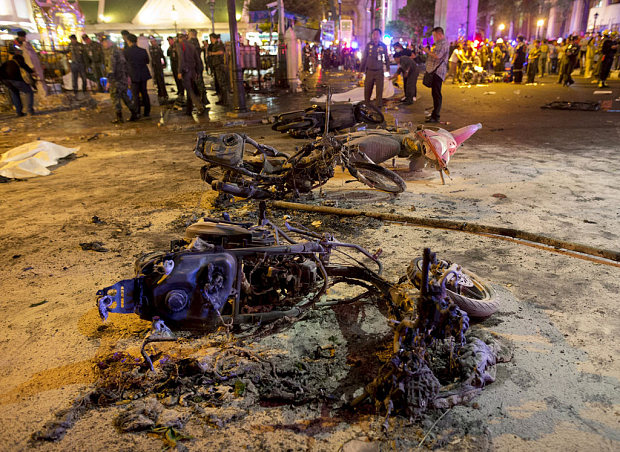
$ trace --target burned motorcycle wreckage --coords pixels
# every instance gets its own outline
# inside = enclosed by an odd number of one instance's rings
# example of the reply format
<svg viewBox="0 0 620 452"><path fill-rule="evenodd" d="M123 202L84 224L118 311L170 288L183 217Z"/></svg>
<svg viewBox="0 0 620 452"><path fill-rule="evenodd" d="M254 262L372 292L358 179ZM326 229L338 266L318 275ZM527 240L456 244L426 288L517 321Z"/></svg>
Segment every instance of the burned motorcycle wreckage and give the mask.
<svg viewBox="0 0 620 452"><path fill-rule="evenodd" d="M206 218L188 227L184 239L173 243L171 251L147 254L136 261L136 278L121 281L97 292L97 305L102 318L107 319L109 313L135 313L145 319L153 319L153 331L143 344L142 355L153 371L154 366L144 347L147 342L174 341L176 337L165 323L173 329L200 329L208 334L223 326L229 331L245 323L264 323L285 317L297 317L316 306L329 287L342 283L356 285L366 290L366 298L383 304L393 331L393 353L378 371L378 375L350 405L357 407L369 398L386 417L395 414L417 419L430 409L443 409L471 400L485 385L494 381L499 347L492 339L469 334L469 316L455 304L445 290L452 276L459 276L454 268L442 273L440 261L427 249L421 264L411 263L421 270L417 300L405 275L398 284L391 283L380 276L382 268L377 256L356 245L339 242L330 233L320 235L288 223L284 231L261 215L259 225ZM324 306L351 302L351 298L319 303ZM184 358L183 365L199 369ZM336 262L343 255L348 263ZM352 251L359 253L354 259Z"/></svg>
<svg viewBox="0 0 620 452"><path fill-rule="evenodd" d="M380 293L387 293L391 285L380 277L381 265L376 256L356 245L339 242L331 234L319 235L287 224L287 232L263 217L259 225L206 218L188 227L182 240L173 242L170 251L149 253L138 259L135 264L136 277L118 282L97 292L97 304L102 319L107 319L109 313L136 313L142 318L149 320L156 317L175 327L198 328L205 331L212 331L220 326L269 321L284 317L297 317L310 308L323 296L330 285L341 281L373 287ZM377 273L364 264L346 265L333 263L333 254L348 255L344 249L357 251L376 266Z"/></svg>
<svg viewBox="0 0 620 452"><path fill-rule="evenodd" d="M469 333L469 316L455 304L447 292L446 285L451 276L458 277L460 272L453 268L438 278L439 273L432 268L441 267L441 261L427 247L418 266L421 270L418 283L420 290L417 300L412 297L406 286L397 286L391 291L390 305L394 326L393 354L380 370L378 375L351 404L355 407L370 398L386 415L385 427L390 415L399 414L416 420L428 409L445 409L470 400L479 394L483 387L495 380L497 362L508 359L500 355L501 345L490 336L479 338Z"/></svg>
<svg viewBox="0 0 620 452"><path fill-rule="evenodd" d="M335 166L341 164L357 180L372 188L393 193L402 193L406 188L406 182L395 173L375 163L355 146L346 146L329 134L304 145L290 157L270 146L259 143L247 136L235 133L219 134L208 134L200 131L194 152L198 158L206 162L201 171L201 178L218 192L246 198L259 199L283 199L290 196L297 197L323 185L334 175Z"/></svg>
<svg viewBox="0 0 620 452"><path fill-rule="evenodd" d="M395 157L406 158L410 160L410 170L419 170L429 164L435 167L439 172L444 182L444 173L449 176L450 172L448 166L451 158L463 143L476 132L481 129L482 125L478 123L457 129L451 132L439 127L418 126L416 130L402 129L391 131L382 129L368 130L339 135L335 138L347 145L355 147L375 163L379 164Z"/></svg>

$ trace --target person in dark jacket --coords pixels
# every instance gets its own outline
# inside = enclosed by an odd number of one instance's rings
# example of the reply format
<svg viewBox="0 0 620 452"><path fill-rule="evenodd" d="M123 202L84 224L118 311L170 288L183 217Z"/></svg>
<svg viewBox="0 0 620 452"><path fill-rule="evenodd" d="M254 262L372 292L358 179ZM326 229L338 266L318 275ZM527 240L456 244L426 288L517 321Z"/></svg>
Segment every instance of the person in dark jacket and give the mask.
<svg viewBox="0 0 620 452"><path fill-rule="evenodd" d="M187 39L187 35L181 35L181 40L177 43L176 50L179 57L177 68L173 68L177 79L182 80L184 88L187 93L186 106L186 114L191 115L194 106L199 114L203 114L204 110L197 88L197 79L204 69L198 51Z"/></svg>
<svg viewBox="0 0 620 452"><path fill-rule="evenodd" d="M19 54L15 54L7 61L0 66L0 81L8 88L10 97L16 111L18 117L24 116L22 102L20 96L20 92L26 93L27 98L27 110L30 115L34 115L34 94L31 85L25 81L21 74L21 69L32 75L33 71L25 62L23 56Z"/></svg>
<svg viewBox="0 0 620 452"><path fill-rule="evenodd" d="M189 35L188 42L194 46L198 52L202 68L199 74L197 74L196 84L203 105L208 105L210 102L207 97L206 91L206 87L204 83L203 73L204 69L204 65L202 64L202 60L200 56L202 54L203 50L197 37L197 30L193 29L189 29Z"/></svg>
<svg viewBox="0 0 620 452"><path fill-rule="evenodd" d="M389 79L394 80L401 73L403 77L403 85L405 96L401 102L407 105L409 105L416 101L417 89L417 80L419 73L418 67L414 60L417 55L411 53L407 55L399 51L392 56L398 65L396 73Z"/></svg>
<svg viewBox="0 0 620 452"><path fill-rule="evenodd" d="M166 103L168 98L168 96L165 85L164 76L165 59L161 48L154 36L150 36L150 42L149 51L151 62L151 67L155 83L157 87L159 104Z"/></svg>
<svg viewBox="0 0 620 452"><path fill-rule="evenodd" d="M599 81L598 88L605 88L609 87L606 82L611 71L614 56L618 48L618 43L611 39L609 30L605 30L603 33L603 40L600 46L601 59L599 75Z"/></svg>
<svg viewBox="0 0 620 452"><path fill-rule="evenodd" d="M513 61L512 60L513 79L514 83L519 84L522 82L523 74L523 67L526 61L526 56L527 50L525 45L523 36L518 36L517 40L518 42L514 52Z"/></svg>
<svg viewBox="0 0 620 452"><path fill-rule="evenodd" d="M225 46L221 41L220 34L211 33L210 36L211 45L208 51L208 56L214 76L214 83L216 88L216 92L220 98L216 103L218 105L229 105L229 81L227 68L225 62Z"/></svg>
<svg viewBox="0 0 620 452"><path fill-rule="evenodd" d="M148 68L150 60L148 54L145 49L137 46L137 36L131 33L127 38L128 46L124 51L126 61L128 65L131 82L131 90L134 97L134 101L137 107L137 112L140 113L140 106L144 106L144 117L150 117L150 101L147 90L147 81L152 78Z"/></svg>
<svg viewBox="0 0 620 452"><path fill-rule="evenodd" d="M176 46L177 42L174 37L170 36L167 38L169 46L167 50L167 56L169 60L171 70L176 84L177 92L177 102L183 104L185 96L185 91L183 85L182 80L176 77L176 73L179 59Z"/></svg>

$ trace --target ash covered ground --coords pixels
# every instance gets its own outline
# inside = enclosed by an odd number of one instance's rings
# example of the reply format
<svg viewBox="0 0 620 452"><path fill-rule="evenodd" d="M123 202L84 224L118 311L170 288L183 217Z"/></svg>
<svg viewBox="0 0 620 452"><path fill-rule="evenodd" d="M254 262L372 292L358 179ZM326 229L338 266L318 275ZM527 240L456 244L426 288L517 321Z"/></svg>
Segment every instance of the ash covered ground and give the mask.
<svg viewBox="0 0 620 452"><path fill-rule="evenodd" d="M237 119L215 109L198 124L174 111L162 127L153 119L113 127L109 102L98 97L98 103L21 119L2 116L7 132L0 133L0 152L38 138L79 149L77 158L58 165L50 176L0 184L2 291L0 302L0 406L7 450L151 450L163 447L165 436L179 432L192 438L178 441L177 448L192 450L339 450L414 449L443 412L432 411L420 422L392 416L387 432L382 427L384 418L370 404L354 412L346 404L374 375L392 343L387 321L374 301L316 311L299 322L266 330L251 342L231 343L227 335L189 335L178 344L156 345L163 354L212 357L228 373L238 364L259 375L272 375L271 361L283 380L303 381L304 396L273 378L271 397L261 385L236 384L237 379L179 398L152 376L153 396L92 407L82 399L130 362L151 324L132 315L113 315L105 325L100 322L93 298L97 289L133 275L133 259L143 252L167 248L170 241L179 238L189 220L205 215L219 216L223 209L212 207L215 196L199 178L200 163L192 151L197 131L239 130L286 152L301 144L259 123L265 112ZM386 279L396 281L425 246L481 275L493 284L502 301L499 312L471 329L495 335L510 349L510 359L497 365L497 379L470 403L452 408L432 429L423 446L452 450L617 450L620 439L618 424L618 333L620 274L618 266L485 236L364 219L272 210L267 214L279 223L285 214L311 227L375 251L381 247ZM594 87L581 79L569 90L549 81L541 86L498 85L467 88L445 85L443 119L450 121L448 130L481 121L483 126L451 160L452 179L443 186L436 172L409 175L406 160L396 160L396 168L408 181L408 191L395 198L353 182L341 172L309 203L510 227L606 249L619 250L620 191L617 186L620 127L616 112L541 111L539 106L554 100L609 100L620 95L618 81L612 81L612 95L593 95ZM421 122L424 108L431 105L430 92L421 86L419 100L414 106L388 110L389 120ZM122 431L125 412L133 410L152 422L176 427L151 434ZM62 439L52 442L30 440L59 414L76 415ZM269 114L305 104L303 95L268 100ZM239 201L226 209L235 218L254 219L254 205ZM101 242L108 252L84 251L79 243Z"/></svg>

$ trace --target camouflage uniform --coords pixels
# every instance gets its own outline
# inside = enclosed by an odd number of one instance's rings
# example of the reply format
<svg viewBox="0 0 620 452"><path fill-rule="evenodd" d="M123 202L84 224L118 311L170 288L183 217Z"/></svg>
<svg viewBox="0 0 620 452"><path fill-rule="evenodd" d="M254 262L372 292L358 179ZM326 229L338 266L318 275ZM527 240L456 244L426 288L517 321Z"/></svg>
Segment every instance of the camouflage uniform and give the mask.
<svg viewBox="0 0 620 452"><path fill-rule="evenodd" d="M220 92L220 103L227 105L229 101L229 80L227 68L225 62L225 55L212 55L209 57L213 69L216 86L219 86ZM211 51L214 52L225 51L225 46L222 42L218 42L214 43Z"/></svg>
<svg viewBox="0 0 620 452"><path fill-rule="evenodd" d="M82 88L85 93L87 89L87 84L86 65L88 56L84 44L77 42L73 42L68 45L68 53L70 53L70 67L72 75L72 86L74 93L77 93L77 84L78 76L82 78Z"/></svg>
<svg viewBox="0 0 620 452"><path fill-rule="evenodd" d="M103 92L103 88L101 85L101 78L104 77L104 70L103 66L104 62L103 51L102 45L98 42L92 40L87 44L85 44L85 50L88 57L89 67L89 72L95 82L98 86L100 92Z"/></svg>
<svg viewBox="0 0 620 452"><path fill-rule="evenodd" d="M105 71L107 75L109 86L109 91L118 119L122 111L122 106L121 101L123 101L134 117L136 112L135 107L127 94L129 73L128 67L122 51L114 45L109 48L103 50Z"/></svg>

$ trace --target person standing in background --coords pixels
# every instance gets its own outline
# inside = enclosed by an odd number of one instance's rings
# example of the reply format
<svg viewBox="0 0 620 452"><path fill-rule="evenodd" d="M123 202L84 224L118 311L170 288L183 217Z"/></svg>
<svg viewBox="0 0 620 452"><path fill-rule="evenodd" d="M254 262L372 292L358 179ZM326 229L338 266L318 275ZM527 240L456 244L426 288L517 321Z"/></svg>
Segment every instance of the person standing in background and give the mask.
<svg viewBox="0 0 620 452"><path fill-rule="evenodd" d="M547 69L549 53L550 49L549 44L547 39L544 39L540 47L539 72L542 78L548 70Z"/></svg>
<svg viewBox="0 0 620 452"><path fill-rule="evenodd" d="M225 61L225 47L220 38L220 34L211 33L210 38L212 46L208 54L214 73L216 89L219 87L219 94L220 98L216 103L216 105L229 105L229 81Z"/></svg>
<svg viewBox="0 0 620 452"><path fill-rule="evenodd" d="M81 77L82 81L82 89L85 94L87 91L87 86L86 63L87 56L85 46L81 43L78 42L76 35L69 35L70 43L66 52L70 54L70 66L72 77L72 88L75 95L77 95L78 77Z"/></svg>
<svg viewBox="0 0 620 452"><path fill-rule="evenodd" d="M530 84L534 83L535 78L537 71L539 63L539 59L541 54L540 45L540 40L535 40L533 45L530 51L528 56L527 77L527 83Z"/></svg>
<svg viewBox="0 0 620 452"><path fill-rule="evenodd" d="M26 38L26 32L22 30L17 32L17 37L9 48L9 54L17 53L22 55L27 66L31 67L37 75L38 80L37 81L41 86L46 95L50 95L50 89L45 80L45 74L37 53L30 42Z"/></svg>
<svg viewBox="0 0 620 452"><path fill-rule="evenodd" d="M518 36L517 39L518 42L515 48L514 53L512 60L513 82L519 85L522 81L523 75L523 67L526 61L526 47L523 36Z"/></svg>
<svg viewBox="0 0 620 452"><path fill-rule="evenodd" d="M91 74L95 83L96 83L99 93L104 91L101 81L103 77L103 49L100 43L92 40L88 35L84 34L82 38L85 48L89 65L86 71Z"/></svg>
<svg viewBox="0 0 620 452"><path fill-rule="evenodd" d="M168 97L165 85L164 76L165 57L161 48L157 40L154 36L150 36L149 47L149 55L151 62L151 68L155 84L157 88L158 101L159 105L167 103Z"/></svg>
<svg viewBox="0 0 620 452"><path fill-rule="evenodd" d="M197 51L199 55L199 60L201 61L201 70L199 74L197 74L196 85L203 105L211 104L207 97L206 88L203 75L204 69L204 65L202 65L202 58L200 58L203 52L203 50L197 37L197 30L193 29L189 29L189 35L188 42L194 46Z"/></svg>
<svg viewBox="0 0 620 452"><path fill-rule="evenodd" d="M137 46L137 36L131 33L127 38L128 47L124 49L125 58L128 64L131 83L131 90L133 95L137 113L140 114L140 108L144 106L143 117L150 117L150 101L147 89L147 81L152 78L148 68L150 60L148 54L145 49Z"/></svg>
<svg viewBox="0 0 620 452"><path fill-rule="evenodd" d="M433 103L433 110L430 117L425 121L431 123L438 123L440 120L440 113L442 105L442 95L441 91L443 82L447 72L447 64L449 47L442 27L436 27L432 30L433 44L432 48L427 46L425 51L427 55L426 68L426 72L431 73L433 78L431 88Z"/></svg>
<svg viewBox="0 0 620 452"><path fill-rule="evenodd" d="M191 115L194 107L198 115L202 114L204 110L197 88L197 83L198 74L202 74L203 68L198 51L187 39L187 35L181 34L180 40L177 44L177 54L179 55L178 66L174 69L176 77L183 82L184 88L187 94L185 114Z"/></svg>
<svg viewBox="0 0 620 452"><path fill-rule="evenodd" d="M168 43L167 56L169 60L170 67L174 78L177 90L177 98L176 102L180 104L184 103L185 95L185 91L181 80L176 77L176 73L179 62L178 52L177 51L176 44L177 42L173 36L167 36Z"/></svg>
<svg viewBox="0 0 620 452"><path fill-rule="evenodd" d="M33 79L26 75L22 76L22 70L29 75L35 72L25 62L24 58L20 53L14 52L11 56L9 60L4 63L0 66L0 81L7 87L12 102L15 108L18 117L26 116L23 112L23 106L19 92L25 93L27 97L27 110L30 115L34 115L34 93L32 87ZM29 78L27 82L24 77Z"/></svg>
<svg viewBox="0 0 620 452"><path fill-rule="evenodd" d="M106 76L108 90L115 110L116 118L111 122L115 124L123 123L122 108L121 101L125 103L131 113L130 121L134 121L138 119L138 115L135 106L130 99L127 92L128 88L129 70L123 53L107 36L102 36L101 41L103 49L104 63L104 72Z"/></svg>
<svg viewBox="0 0 620 452"><path fill-rule="evenodd" d="M373 85L376 89L376 106L380 109L383 105L383 101L384 71L389 73L389 60L387 48L385 44L381 42L382 32L378 27L372 31L371 40L366 46L362 59L360 71L365 73L364 96L365 102L370 103L370 99L373 91Z"/></svg>

